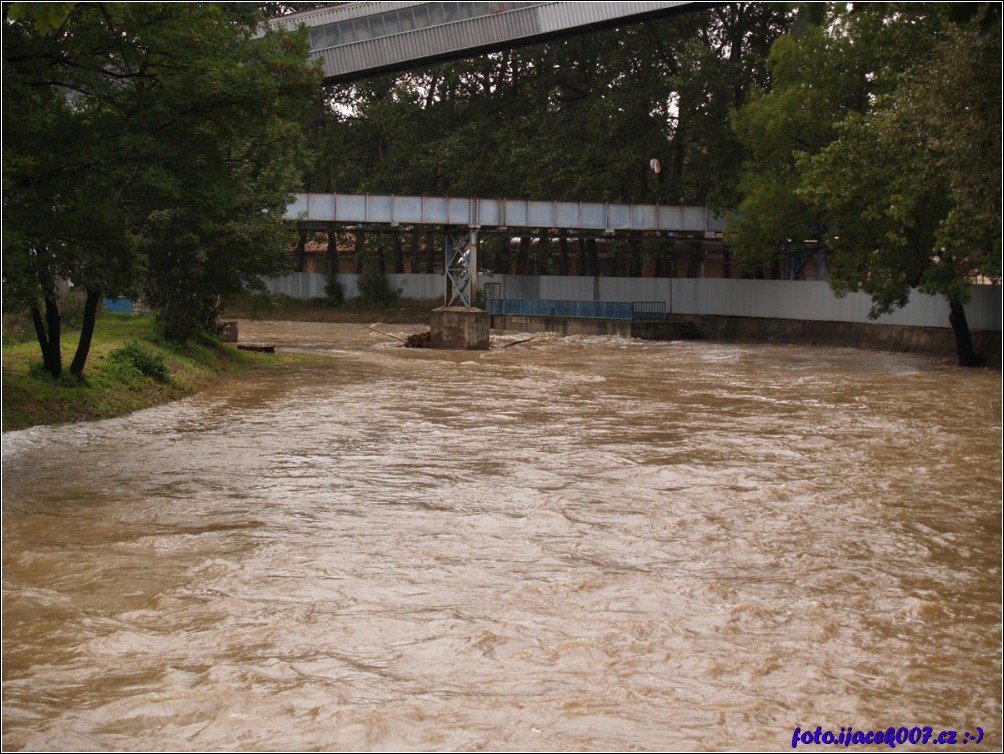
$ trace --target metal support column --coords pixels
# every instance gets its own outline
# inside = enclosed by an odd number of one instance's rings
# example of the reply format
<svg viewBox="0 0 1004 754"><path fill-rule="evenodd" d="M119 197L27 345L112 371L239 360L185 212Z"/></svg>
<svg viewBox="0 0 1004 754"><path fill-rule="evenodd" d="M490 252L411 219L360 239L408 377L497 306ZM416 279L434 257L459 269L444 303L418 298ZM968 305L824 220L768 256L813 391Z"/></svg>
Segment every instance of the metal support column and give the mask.
<svg viewBox="0 0 1004 754"><path fill-rule="evenodd" d="M459 305L469 308L477 303L477 257L478 237L477 228L462 229L458 228L446 228L444 244L446 284L445 307Z"/></svg>

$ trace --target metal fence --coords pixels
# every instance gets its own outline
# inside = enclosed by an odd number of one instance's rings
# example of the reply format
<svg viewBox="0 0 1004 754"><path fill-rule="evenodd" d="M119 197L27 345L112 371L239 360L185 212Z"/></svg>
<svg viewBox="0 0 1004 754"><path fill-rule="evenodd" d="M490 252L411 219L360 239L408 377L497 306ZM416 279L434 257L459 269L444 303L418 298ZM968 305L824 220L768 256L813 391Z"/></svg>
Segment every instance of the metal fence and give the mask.
<svg viewBox="0 0 1004 754"><path fill-rule="evenodd" d="M666 320L667 306L665 301L635 301L632 305L632 320L636 321L641 320Z"/></svg>

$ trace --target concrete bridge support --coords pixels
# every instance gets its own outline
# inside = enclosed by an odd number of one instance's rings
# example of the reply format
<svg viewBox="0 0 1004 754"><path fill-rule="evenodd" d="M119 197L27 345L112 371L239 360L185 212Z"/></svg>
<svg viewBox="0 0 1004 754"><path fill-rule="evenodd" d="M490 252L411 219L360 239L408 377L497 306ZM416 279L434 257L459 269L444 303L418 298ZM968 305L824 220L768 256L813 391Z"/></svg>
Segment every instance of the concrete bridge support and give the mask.
<svg viewBox="0 0 1004 754"><path fill-rule="evenodd" d="M431 330L431 348L459 350L489 350L490 315L485 311L476 308L455 306L457 307L442 307L432 311L430 320Z"/></svg>

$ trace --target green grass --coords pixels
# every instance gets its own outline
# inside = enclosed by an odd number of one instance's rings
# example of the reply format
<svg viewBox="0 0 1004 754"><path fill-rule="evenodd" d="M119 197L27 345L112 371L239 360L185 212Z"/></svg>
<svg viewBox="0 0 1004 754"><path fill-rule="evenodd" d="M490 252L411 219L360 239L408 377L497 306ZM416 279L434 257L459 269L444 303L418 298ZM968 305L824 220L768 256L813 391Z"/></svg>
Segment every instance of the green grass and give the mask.
<svg viewBox="0 0 1004 754"><path fill-rule="evenodd" d="M82 382L66 372L76 348L78 332L64 332L62 337L64 374L58 381L53 379L41 368L41 355L36 341L4 342L2 364L2 429L7 432L40 424L53 424L110 418L186 396L227 375L252 367L318 357L295 354L269 354L241 351L212 339L204 339L177 345L156 339L152 317L104 313L98 318ZM157 366L162 363L166 368L166 378Z"/></svg>

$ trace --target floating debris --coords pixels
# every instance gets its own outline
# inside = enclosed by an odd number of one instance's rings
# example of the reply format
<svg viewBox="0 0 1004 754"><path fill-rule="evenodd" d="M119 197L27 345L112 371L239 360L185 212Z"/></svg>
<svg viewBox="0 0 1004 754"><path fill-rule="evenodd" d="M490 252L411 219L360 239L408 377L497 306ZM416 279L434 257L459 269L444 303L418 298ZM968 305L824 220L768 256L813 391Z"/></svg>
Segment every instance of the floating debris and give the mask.
<svg viewBox="0 0 1004 754"><path fill-rule="evenodd" d="M431 330L427 330L419 333L412 334L405 339L404 344L406 348L431 348Z"/></svg>

